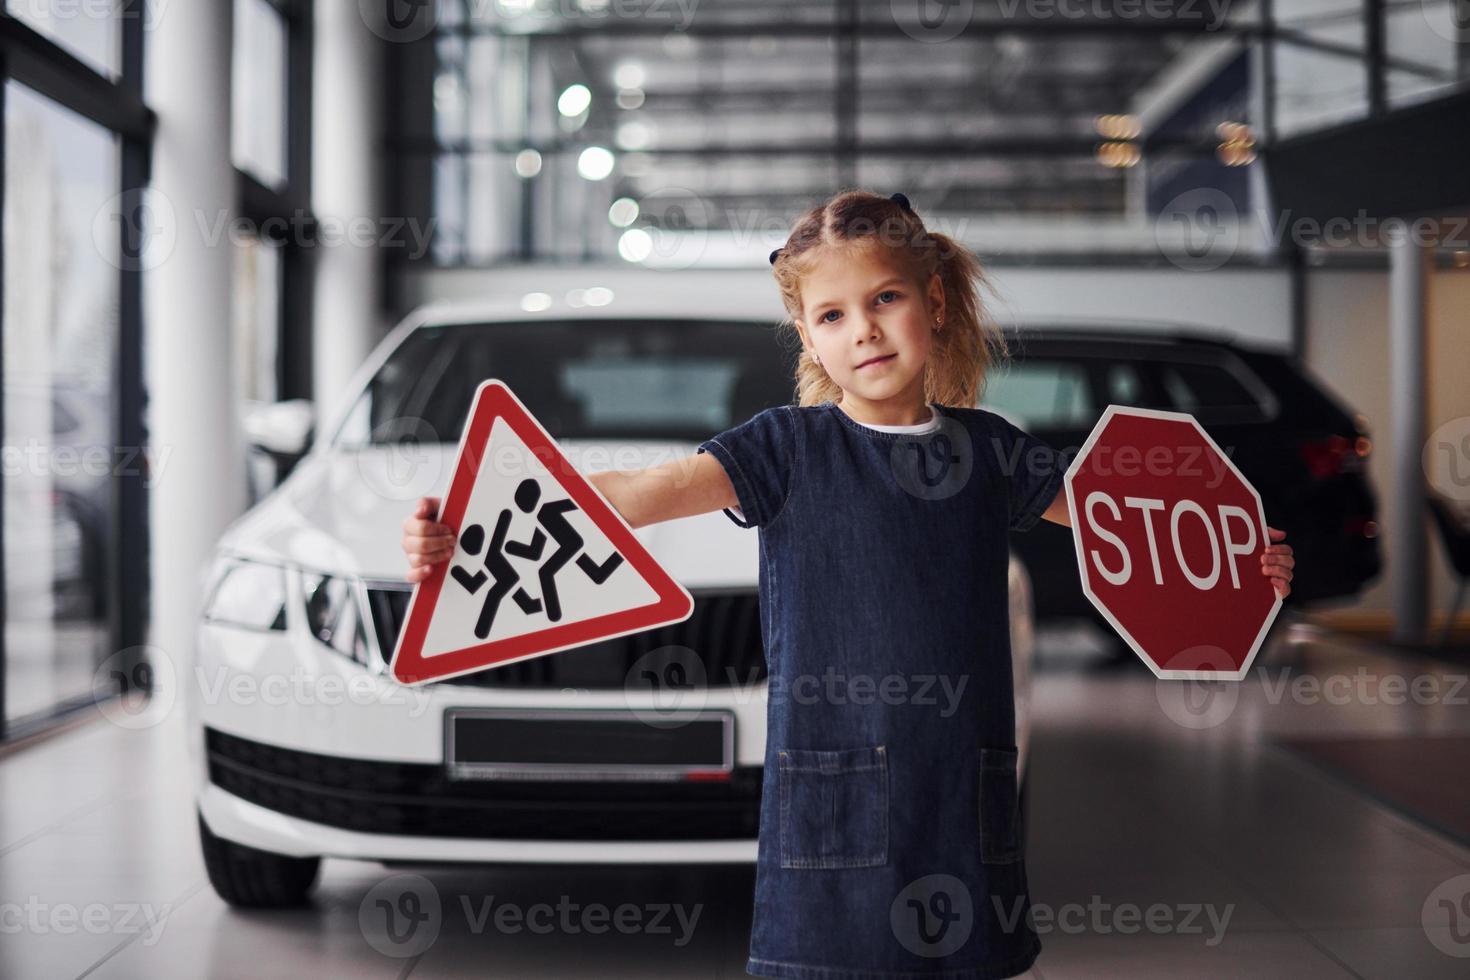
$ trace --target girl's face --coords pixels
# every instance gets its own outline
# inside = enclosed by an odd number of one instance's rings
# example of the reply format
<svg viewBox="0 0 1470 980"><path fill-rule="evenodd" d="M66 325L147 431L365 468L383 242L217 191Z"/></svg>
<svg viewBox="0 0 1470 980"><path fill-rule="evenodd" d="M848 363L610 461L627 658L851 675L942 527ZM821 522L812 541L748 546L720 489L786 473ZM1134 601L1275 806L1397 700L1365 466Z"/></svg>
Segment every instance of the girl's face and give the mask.
<svg viewBox="0 0 1470 980"><path fill-rule="evenodd" d="M889 263L885 249L871 246L845 255L827 257L801 284L803 310L798 325L805 347L815 354L828 375L844 392L843 403L871 414L923 406L924 367L931 348L936 320L943 318L943 287L936 273L922 291Z"/></svg>

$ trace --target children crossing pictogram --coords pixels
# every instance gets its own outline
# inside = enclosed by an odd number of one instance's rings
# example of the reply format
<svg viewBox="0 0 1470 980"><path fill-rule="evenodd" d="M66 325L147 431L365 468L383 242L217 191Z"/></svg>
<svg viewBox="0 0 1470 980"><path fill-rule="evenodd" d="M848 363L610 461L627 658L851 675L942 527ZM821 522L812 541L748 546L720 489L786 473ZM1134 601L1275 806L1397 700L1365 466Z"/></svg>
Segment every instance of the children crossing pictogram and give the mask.
<svg viewBox="0 0 1470 980"><path fill-rule="evenodd" d="M507 386L492 378L479 386L460 443L453 476L438 519L458 530L455 554L414 589L389 670L403 684L420 684L681 621L692 613L692 598L648 553L622 518L581 474Z"/></svg>

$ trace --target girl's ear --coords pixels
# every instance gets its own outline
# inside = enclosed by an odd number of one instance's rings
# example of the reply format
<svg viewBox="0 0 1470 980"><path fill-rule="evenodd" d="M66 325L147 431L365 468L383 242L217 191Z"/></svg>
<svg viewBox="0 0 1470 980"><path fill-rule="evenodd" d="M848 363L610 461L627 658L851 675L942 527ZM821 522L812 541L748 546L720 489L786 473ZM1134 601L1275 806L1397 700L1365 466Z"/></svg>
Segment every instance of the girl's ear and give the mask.
<svg viewBox="0 0 1470 980"><path fill-rule="evenodd" d="M944 294L942 277L936 272L931 275L928 286L928 294L930 307L936 318L942 319L944 315Z"/></svg>

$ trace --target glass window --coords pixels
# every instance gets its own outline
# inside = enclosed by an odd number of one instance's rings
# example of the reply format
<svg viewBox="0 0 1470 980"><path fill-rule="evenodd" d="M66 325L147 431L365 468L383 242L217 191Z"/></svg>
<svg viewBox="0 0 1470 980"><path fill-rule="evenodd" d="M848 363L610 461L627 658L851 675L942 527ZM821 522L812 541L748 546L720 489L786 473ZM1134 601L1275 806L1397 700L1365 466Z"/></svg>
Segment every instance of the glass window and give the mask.
<svg viewBox="0 0 1470 980"><path fill-rule="evenodd" d="M86 2L62 0L6 0L5 7L8 13L87 63L109 78L116 78L120 72L120 35L116 4L107 0L90 0Z"/></svg>
<svg viewBox="0 0 1470 980"><path fill-rule="evenodd" d="M108 599L112 542L113 357L119 308L116 237L94 236L94 218L115 194L119 179L119 155L112 134L16 82L6 82L5 223L3 377L5 465L3 503L6 606L6 717L10 722L91 694L94 671L109 651Z"/></svg>
<svg viewBox="0 0 1470 980"><path fill-rule="evenodd" d="M285 183L287 163L287 92L286 88L287 26L283 17L267 0L235 0L232 57L232 155L236 167L249 172L266 185L279 189Z"/></svg>
<svg viewBox="0 0 1470 980"><path fill-rule="evenodd" d="M232 337L236 386L245 410L250 404L273 402L279 398L278 373L278 348L282 330L281 289L282 246L252 236L235 244L232 297ZM277 464L267 453L251 448L247 460L250 501L256 502L274 487L278 476Z"/></svg>
<svg viewBox="0 0 1470 980"><path fill-rule="evenodd" d="M1130 406L1138 406L1143 396L1142 383L1136 368L1129 364L1115 363L1108 366L1105 376L1108 403Z"/></svg>
<svg viewBox="0 0 1470 980"><path fill-rule="evenodd" d="M232 326L237 389L245 400L272 402L278 398L278 344L281 328L281 246L253 237L236 245L234 267Z"/></svg>
<svg viewBox="0 0 1470 980"><path fill-rule="evenodd" d="M1367 64L1362 54L1366 43L1363 0L1276 0L1273 10L1281 35L1271 46L1275 78L1276 125L1281 134L1294 133L1366 116L1368 105ZM1305 41L1338 48L1311 47L1290 42L1293 35Z"/></svg>
<svg viewBox="0 0 1470 980"><path fill-rule="evenodd" d="M793 370L771 327L755 322L652 320L592 320L460 325L420 328L395 350L370 383L336 438L339 445L396 442L411 436L421 441L456 442L477 385L490 376L503 380L556 438L626 436L699 440L746 419L765 407L791 403Z"/></svg>
<svg viewBox="0 0 1470 980"><path fill-rule="evenodd" d="M1456 0L1422 0L1405 6L1387 5L1385 12L1385 62L1391 67L1386 70L1387 99L1391 109L1445 94L1454 87L1470 80L1470 58L1461 52L1470 41L1470 10Z"/></svg>
<svg viewBox="0 0 1470 980"><path fill-rule="evenodd" d="M1028 359L1014 363L989 377L980 405L1002 412L1023 428L1038 427L1068 427L1091 426L1100 412L1093 403L1085 371L1080 364L1067 361Z"/></svg>
<svg viewBox="0 0 1470 980"><path fill-rule="evenodd" d="M1251 420L1263 418L1266 413L1259 399L1237 375L1222 365L1199 363L1174 362L1159 365L1160 380L1174 410L1191 413L1201 420Z"/></svg>

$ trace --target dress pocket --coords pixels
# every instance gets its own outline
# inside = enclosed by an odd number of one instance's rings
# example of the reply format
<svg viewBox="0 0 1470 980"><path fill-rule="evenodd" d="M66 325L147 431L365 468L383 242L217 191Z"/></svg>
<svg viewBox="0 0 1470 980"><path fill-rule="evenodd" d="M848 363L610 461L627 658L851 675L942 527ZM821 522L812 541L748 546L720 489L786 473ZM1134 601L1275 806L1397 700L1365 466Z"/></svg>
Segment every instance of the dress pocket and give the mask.
<svg viewBox="0 0 1470 980"><path fill-rule="evenodd" d="M843 868L877 866L888 863L889 794L886 746L880 745L840 750L788 749L778 750L780 813L780 867L785 868Z"/></svg>
<svg viewBox="0 0 1470 980"><path fill-rule="evenodd" d="M980 857L983 863L999 864L1016 862L1021 857L1022 849L1019 837L1019 799L1017 785L1018 750L1011 748L981 748L978 797Z"/></svg>

